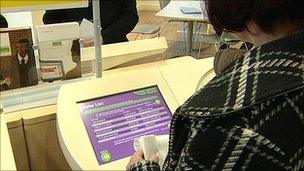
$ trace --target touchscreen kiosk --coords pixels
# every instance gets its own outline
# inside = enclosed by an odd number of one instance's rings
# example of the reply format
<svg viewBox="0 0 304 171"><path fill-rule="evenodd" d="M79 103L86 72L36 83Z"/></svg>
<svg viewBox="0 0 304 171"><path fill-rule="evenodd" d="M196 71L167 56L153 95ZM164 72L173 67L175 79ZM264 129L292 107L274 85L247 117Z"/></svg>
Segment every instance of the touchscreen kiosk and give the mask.
<svg viewBox="0 0 304 171"><path fill-rule="evenodd" d="M169 127L174 111L181 105L193 94L202 75L213 67L213 59L203 59L203 62L189 57L175 59L149 64L144 64L127 68L123 68L104 72L103 77L99 79L86 80L61 86L58 97L57 106L57 132L60 145L66 159L73 170L125 170L127 164L134 151L133 140L138 137L144 135L160 135L169 134Z"/></svg>
<svg viewBox="0 0 304 171"><path fill-rule="evenodd" d="M169 134L169 127L172 115L157 86L152 86L108 96L84 101L78 102L78 106L89 137L99 165L126 157L130 156L135 152L133 146L134 139L150 134L159 135Z"/></svg>
<svg viewBox="0 0 304 171"><path fill-rule="evenodd" d="M149 68L147 69L133 70L108 74L104 74L103 78L78 82L61 86L58 97L57 108L57 129L60 146L70 166L74 170L124 170L131 156L134 152L133 140L143 135L162 135L169 134L169 127L173 113L179 105L158 68Z"/></svg>

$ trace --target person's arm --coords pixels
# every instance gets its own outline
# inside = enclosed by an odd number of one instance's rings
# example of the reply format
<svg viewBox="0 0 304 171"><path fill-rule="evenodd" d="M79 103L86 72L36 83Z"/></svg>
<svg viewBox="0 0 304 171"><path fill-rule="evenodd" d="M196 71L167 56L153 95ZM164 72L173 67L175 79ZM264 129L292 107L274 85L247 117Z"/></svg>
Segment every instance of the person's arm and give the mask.
<svg viewBox="0 0 304 171"><path fill-rule="evenodd" d="M91 19L91 16L87 8L75 8L73 9L69 9L51 10L47 10L43 17L43 23L46 24L62 23L67 22L80 22L84 19L83 18Z"/></svg>
<svg viewBox="0 0 304 171"><path fill-rule="evenodd" d="M50 11L46 11L43 17L43 23L45 24L49 24L60 23L65 22L66 15L64 10L48 10Z"/></svg>
<svg viewBox="0 0 304 171"><path fill-rule="evenodd" d="M126 169L129 171L160 171L160 167L158 163L159 158L157 157L159 156L153 155L153 156L148 159L150 160L145 160L143 159L144 155L142 150L139 150L134 153L129 162Z"/></svg>
<svg viewBox="0 0 304 171"><path fill-rule="evenodd" d="M136 25L138 21L139 18L137 13L136 2L135 0L123 0L122 3L122 7L120 15L120 19L116 22L111 24L110 26L105 29L102 30L101 33L103 40L106 43L112 43L113 40L117 40L131 32Z"/></svg>
<svg viewBox="0 0 304 171"><path fill-rule="evenodd" d="M128 168L128 171L160 171L160 167L158 163L153 161L145 160L141 160L143 161L140 161L132 165Z"/></svg>

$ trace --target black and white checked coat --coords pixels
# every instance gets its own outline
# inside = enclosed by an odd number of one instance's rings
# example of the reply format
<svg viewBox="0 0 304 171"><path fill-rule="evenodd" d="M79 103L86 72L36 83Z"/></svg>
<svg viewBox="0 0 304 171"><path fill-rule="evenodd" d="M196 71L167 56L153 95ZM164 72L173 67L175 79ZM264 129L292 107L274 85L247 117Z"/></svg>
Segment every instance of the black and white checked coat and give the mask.
<svg viewBox="0 0 304 171"><path fill-rule="evenodd" d="M172 120L168 155L162 170L287 170L304 170L304 155L303 151L304 145L304 29L279 40L261 46L253 50L243 58L236 61L228 67L189 99L182 106L178 108ZM153 162L143 161L133 165L132 170L160 170L158 165Z"/></svg>

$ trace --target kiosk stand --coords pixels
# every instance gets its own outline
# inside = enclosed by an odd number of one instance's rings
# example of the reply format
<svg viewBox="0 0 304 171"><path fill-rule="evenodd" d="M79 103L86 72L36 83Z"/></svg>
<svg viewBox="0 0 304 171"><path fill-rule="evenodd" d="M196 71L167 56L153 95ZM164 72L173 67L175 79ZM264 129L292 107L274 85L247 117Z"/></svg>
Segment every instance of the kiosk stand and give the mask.
<svg viewBox="0 0 304 171"><path fill-rule="evenodd" d="M73 170L123 170L129 158L127 156L131 155L135 152L133 148L133 140L141 135L145 135L149 131L159 134L169 133L168 125L171 119L171 115L178 106L177 102L158 69L154 69L140 70L132 72L128 72L88 81L62 86L59 93L57 112L57 128L60 144L67 160ZM150 119L155 119L152 123Z"/></svg>
<svg viewBox="0 0 304 171"><path fill-rule="evenodd" d="M169 134L169 126L172 116L178 106L193 94L200 78L203 74L212 68L213 59L207 59L199 60L189 57L181 58L113 70L104 72L103 78L90 80L64 85L60 88L57 107L57 129L60 145L67 160L70 166L74 170L124 170L128 161L130 156L135 152L133 145L134 139L144 135L164 135Z"/></svg>

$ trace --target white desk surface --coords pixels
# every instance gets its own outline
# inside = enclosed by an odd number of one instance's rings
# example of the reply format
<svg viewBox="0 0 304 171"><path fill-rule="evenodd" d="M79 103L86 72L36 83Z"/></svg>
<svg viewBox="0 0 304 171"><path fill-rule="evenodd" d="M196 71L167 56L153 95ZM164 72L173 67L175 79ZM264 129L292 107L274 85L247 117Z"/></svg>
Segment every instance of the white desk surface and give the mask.
<svg viewBox="0 0 304 171"><path fill-rule="evenodd" d="M184 21L195 21L208 22L208 18L205 11L204 6L204 2L200 1L196 1L190 0L191 1L179 0L171 0L169 4L155 15L161 17L166 18L171 20ZM202 14L183 14L180 9L182 7L194 7L202 11Z"/></svg>
<svg viewBox="0 0 304 171"><path fill-rule="evenodd" d="M117 74L121 72L125 72L137 70L141 70L149 68L153 68L157 67L162 73L163 77L165 77L168 85L175 96L179 105L183 104L191 95L195 93L195 90L200 79L206 72L213 68L213 62L214 58L210 58L202 59L198 60L192 57L186 56L182 57L150 63L134 66L116 69L103 72L105 76L113 74Z"/></svg>
<svg viewBox="0 0 304 171"><path fill-rule="evenodd" d="M57 108L57 129L59 141L64 154L72 169L77 170L125 170L126 165L130 158L128 157L117 161L102 165L98 165L98 163L76 104L77 101L84 100L125 91L157 84L172 113L174 113L175 109L194 93L198 81L203 74L213 66L213 58L198 60L191 57L183 57L162 61L118 69L104 72L103 78L84 81L62 86L59 93Z"/></svg>
<svg viewBox="0 0 304 171"><path fill-rule="evenodd" d="M168 48L167 44L166 39L165 37L158 37L160 38L147 39L118 43L112 44L102 45L102 69L105 70L112 68L121 64L123 64L132 61L138 60L142 60L148 57L154 56L158 57L159 56ZM81 49L81 61L90 61L95 60L95 54L94 47L87 47L89 48L85 48Z"/></svg>
<svg viewBox="0 0 304 171"><path fill-rule="evenodd" d="M11 145L10 138L8 132L7 126L4 115L0 113L1 127L0 132L1 130L0 145L0 150L1 156L0 160L1 160L0 166L0 170L16 170L16 167L13 153Z"/></svg>
<svg viewBox="0 0 304 171"><path fill-rule="evenodd" d="M213 58L210 58L199 60L192 58L192 61L188 61L180 62L176 61L174 64L167 66L159 67L171 90L175 96L180 106L181 105L189 98L189 97L195 93L197 85L202 75L208 71L213 68Z"/></svg>

